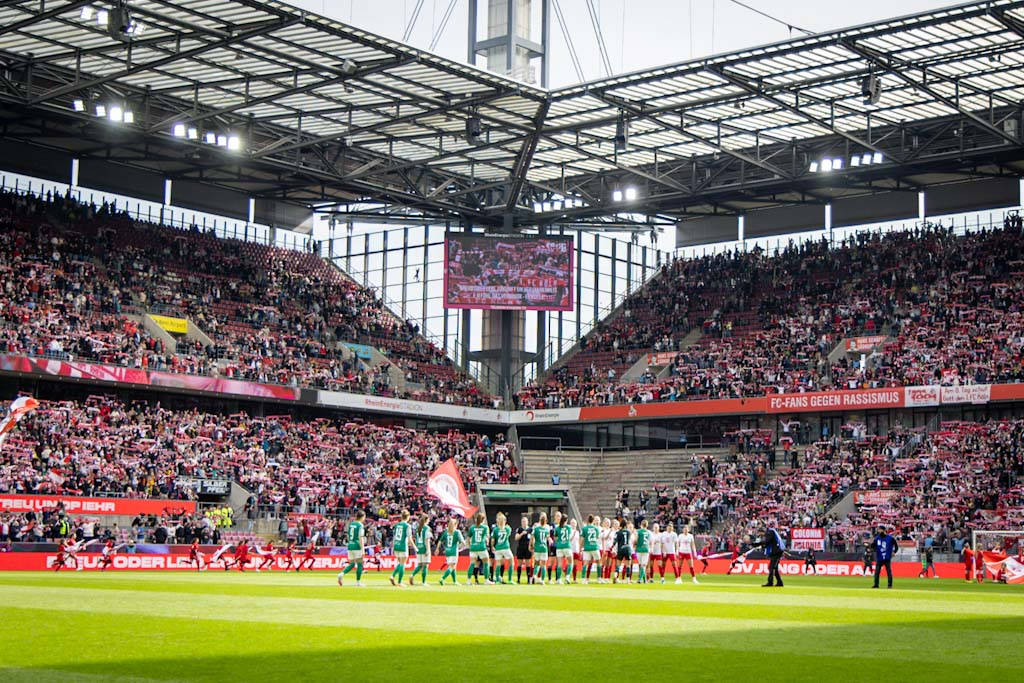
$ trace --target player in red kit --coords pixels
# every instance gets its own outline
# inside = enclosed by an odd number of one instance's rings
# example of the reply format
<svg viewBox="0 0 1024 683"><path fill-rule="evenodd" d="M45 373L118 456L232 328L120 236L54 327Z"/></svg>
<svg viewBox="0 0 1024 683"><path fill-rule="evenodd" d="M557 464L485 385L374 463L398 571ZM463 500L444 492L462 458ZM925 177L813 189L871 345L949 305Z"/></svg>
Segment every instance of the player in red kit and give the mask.
<svg viewBox="0 0 1024 683"><path fill-rule="evenodd" d="M312 571L315 560L316 545L314 540L311 539L307 545L302 558L296 571L306 568L310 571Z"/></svg>
<svg viewBox="0 0 1024 683"><path fill-rule="evenodd" d="M285 573L290 569L296 569L294 562L294 554L295 540L289 540L286 545L278 551L278 557L286 560L287 564L284 569Z"/></svg>
<svg viewBox="0 0 1024 683"><path fill-rule="evenodd" d="M68 548L70 544L67 539L62 539L58 546L56 559L54 563L54 570L55 572L66 566L67 559L69 558Z"/></svg>
<svg viewBox="0 0 1024 683"><path fill-rule="evenodd" d="M712 552L712 546L710 541L708 541L699 549L698 558L702 563L702 567L699 574L705 574L709 565L708 558Z"/></svg>
<svg viewBox="0 0 1024 683"><path fill-rule="evenodd" d="M194 563L197 571L201 571L205 569L203 561L203 555L199 548L199 540L194 540L190 546L189 551L189 555L190 563Z"/></svg>
<svg viewBox="0 0 1024 683"><path fill-rule="evenodd" d="M975 577L978 583L983 583L984 581L986 569L984 562L983 551L980 547L975 549L974 554Z"/></svg>
<svg viewBox="0 0 1024 683"><path fill-rule="evenodd" d="M260 566L256 568L257 573L266 567L268 571L272 570L273 563L275 556L275 548L272 542L267 542L262 548L256 547L256 552L263 558Z"/></svg>
<svg viewBox="0 0 1024 683"><path fill-rule="evenodd" d="M249 546L247 540L242 540L235 548L234 557L230 564L225 560L224 567L225 571L227 571L232 567L238 567L239 571L244 572L245 566L249 561Z"/></svg>
<svg viewBox="0 0 1024 683"><path fill-rule="evenodd" d="M964 566L964 578L966 582L970 583L972 579L972 575L974 564L974 553L969 543L965 543L962 552L962 558Z"/></svg>
<svg viewBox="0 0 1024 683"><path fill-rule="evenodd" d="M124 546L119 545L115 545L113 539L108 539L105 543L102 549L102 557L100 565L100 571L103 571L112 565L118 549Z"/></svg>

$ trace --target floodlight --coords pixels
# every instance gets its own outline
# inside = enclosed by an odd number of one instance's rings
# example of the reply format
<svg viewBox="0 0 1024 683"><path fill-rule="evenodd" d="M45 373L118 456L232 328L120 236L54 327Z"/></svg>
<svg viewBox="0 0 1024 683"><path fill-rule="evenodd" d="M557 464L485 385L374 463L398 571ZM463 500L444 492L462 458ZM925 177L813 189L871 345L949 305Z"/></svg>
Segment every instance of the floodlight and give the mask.
<svg viewBox="0 0 1024 683"><path fill-rule="evenodd" d="M172 129L172 133L174 137L182 138L186 137L187 129L185 123L175 123Z"/></svg>
<svg viewBox="0 0 1024 683"><path fill-rule="evenodd" d="M617 202L621 202L623 199L623 194L622 190L617 189L613 191L612 196L613 201Z"/></svg>

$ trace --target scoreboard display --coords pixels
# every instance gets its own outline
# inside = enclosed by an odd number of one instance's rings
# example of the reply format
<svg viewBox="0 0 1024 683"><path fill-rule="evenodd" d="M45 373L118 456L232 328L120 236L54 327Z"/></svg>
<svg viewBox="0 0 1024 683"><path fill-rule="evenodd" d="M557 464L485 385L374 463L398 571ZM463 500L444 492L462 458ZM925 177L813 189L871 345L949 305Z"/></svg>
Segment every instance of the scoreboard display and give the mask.
<svg viewBox="0 0 1024 683"><path fill-rule="evenodd" d="M488 235L468 233L447 233L445 240L445 263L444 304L447 308L571 311L573 307L573 237L556 237L521 235Z"/></svg>

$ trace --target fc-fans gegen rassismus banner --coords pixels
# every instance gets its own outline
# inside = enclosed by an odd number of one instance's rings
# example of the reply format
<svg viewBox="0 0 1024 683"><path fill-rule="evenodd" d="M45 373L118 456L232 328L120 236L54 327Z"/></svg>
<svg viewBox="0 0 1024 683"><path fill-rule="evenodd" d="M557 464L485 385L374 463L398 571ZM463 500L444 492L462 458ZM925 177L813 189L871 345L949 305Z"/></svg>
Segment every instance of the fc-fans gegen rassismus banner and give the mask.
<svg viewBox="0 0 1024 683"><path fill-rule="evenodd" d="M445 240L444 306L448 308L573 311L573 241L571 237L552 237L509 235L500 236L466 233L447 233Z"/></svg>

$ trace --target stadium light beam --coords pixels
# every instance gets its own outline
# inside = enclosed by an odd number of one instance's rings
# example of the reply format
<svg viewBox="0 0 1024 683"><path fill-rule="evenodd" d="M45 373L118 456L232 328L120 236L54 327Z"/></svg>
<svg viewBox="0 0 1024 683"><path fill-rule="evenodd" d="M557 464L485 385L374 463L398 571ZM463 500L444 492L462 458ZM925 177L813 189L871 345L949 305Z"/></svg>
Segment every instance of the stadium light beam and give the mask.
<svg viewBox="0 0 1024 683"><path fill-rule="evenodd" d="M76 112L80 113L85 111L86 109L85 101L79 97L75 97L72 103L72 109Z"/></svg>

